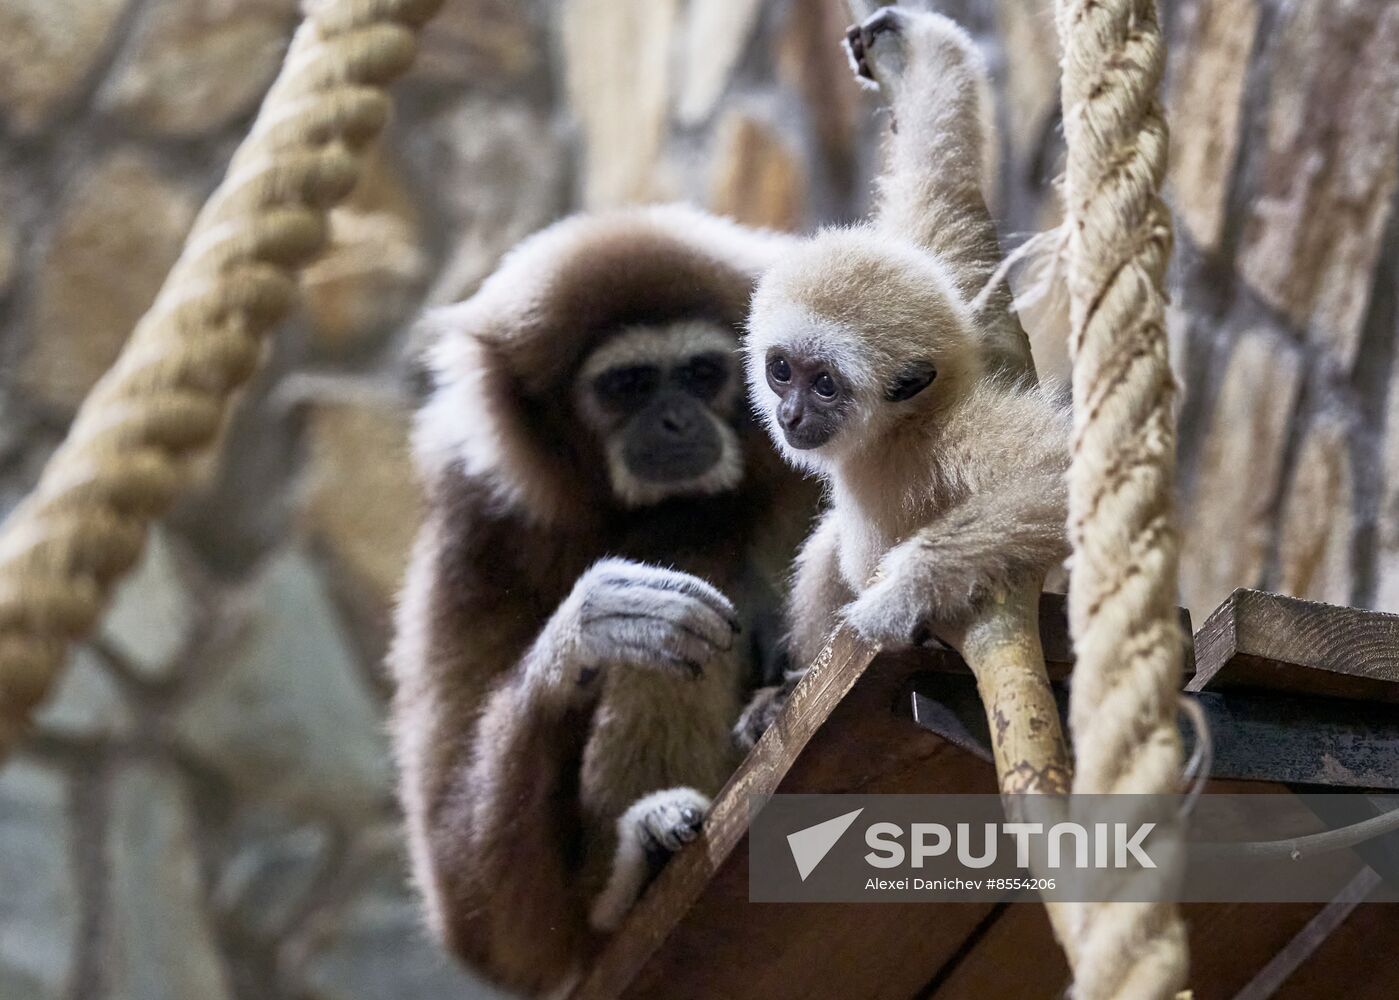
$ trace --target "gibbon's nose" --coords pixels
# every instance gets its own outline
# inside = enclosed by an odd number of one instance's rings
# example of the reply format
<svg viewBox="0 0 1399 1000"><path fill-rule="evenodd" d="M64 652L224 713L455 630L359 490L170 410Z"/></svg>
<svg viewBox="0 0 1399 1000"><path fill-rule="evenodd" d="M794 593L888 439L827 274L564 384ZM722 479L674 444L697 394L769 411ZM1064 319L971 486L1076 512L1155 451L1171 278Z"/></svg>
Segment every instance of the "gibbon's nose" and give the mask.
<svg viewBox="0 0 1399 1000"><path fill-rule="evenodd" d="M778 409L779 423L784 431L789 432L797 430L802 423L805 416L805 409L794 394L783 399Z"/></svg>
<svg viewBox="0 0 1399 1000"><path fill-rule="evenodd" d="M681 437L688 437L694 430L695 422L693 413L684 408L671 406L667 406L660 415L660 425L663 430L672 436Z"/></svg>

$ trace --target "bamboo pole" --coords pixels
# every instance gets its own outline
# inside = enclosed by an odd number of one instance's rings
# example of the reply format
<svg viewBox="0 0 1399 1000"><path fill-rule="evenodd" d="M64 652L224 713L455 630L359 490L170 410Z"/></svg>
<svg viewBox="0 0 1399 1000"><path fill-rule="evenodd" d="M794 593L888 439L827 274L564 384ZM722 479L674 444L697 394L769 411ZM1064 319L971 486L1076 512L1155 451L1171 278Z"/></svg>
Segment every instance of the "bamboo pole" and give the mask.
<svg viewBox="0 0 1399 1000"><path fill-rule="evenodd" d="M1045 666L1038 625L1038 586L1028 585L994 596L961 635L949 639L975 673L991 730L1000 791L1008 795L1030 793L1062 794L1069 792L1071 769L1066 741Z"/></svg>
<svg viewBox="0 0 1399 1000"><path fill-rule="evenodd" d="M1066 795L1070 790L1072 767L1067 744L1045 664L1038 622L1038 605L1042 582L1035 578L1018 587L993 595L965 628L941 636L961 654L975 676L987 718L999 788L1010 820L1018 819L1024 810L1020 797L1029 794ZM1075 960L1067 906L1045 899L1049 920L1072 969Z"/></svg>

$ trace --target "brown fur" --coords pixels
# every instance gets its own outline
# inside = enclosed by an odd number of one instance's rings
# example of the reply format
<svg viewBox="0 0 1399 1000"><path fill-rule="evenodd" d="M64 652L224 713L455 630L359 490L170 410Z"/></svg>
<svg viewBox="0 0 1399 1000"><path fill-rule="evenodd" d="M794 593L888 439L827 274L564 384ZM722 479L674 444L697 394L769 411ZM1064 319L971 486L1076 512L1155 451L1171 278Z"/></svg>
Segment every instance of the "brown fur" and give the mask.
<svg viewBox="0 0 1399 1000"><path fill-rule="evenodd" d="M472 300L433 316L443 338L435 356L440 388L421 416L417 446L430 501L402 595L390 664L397 684L393 723L413 866L433 928L453 951L495 982L532 995L557 987L585 962L600 941L588 924L588 908L611 856L617 815L645 792L682 784L713 795L735 762L728 734L755 653L752 646L813 508L814 495L779 461L762 431L744 415L738 422L747 471L737 491L627 511L610 495L596 443L583 434L569 401L572 375L590 352L620 325L700 316L739 326L757 269L770 260L777 239L679 209L654 209L567 220L524 243ZM535 682L521 659L585 569L604 556L617 556L695 573L729 595L744 620L743 647L697 682L663 669L607 673L594 697L580 700Z"/></svg>

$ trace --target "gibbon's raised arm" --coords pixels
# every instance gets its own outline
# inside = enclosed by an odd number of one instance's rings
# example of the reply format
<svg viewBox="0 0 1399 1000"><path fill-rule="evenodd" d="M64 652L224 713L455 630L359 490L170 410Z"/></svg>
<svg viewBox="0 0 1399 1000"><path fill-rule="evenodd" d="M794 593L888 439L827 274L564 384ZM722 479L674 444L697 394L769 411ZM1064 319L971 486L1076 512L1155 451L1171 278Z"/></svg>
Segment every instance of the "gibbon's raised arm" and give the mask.
<svg viewBox="0 0 1399 1000"><path fill-rule="evenodd" d="M875 228L928 249L948 265L961 299L968 304L979 295L1003 258L983 187L994 136L989 77L974 42L959 25L940 15L905 12L888 6L849 32L847 44L858 74L878 84L891 108L893 118L873 218ZM1003 286L991 295L980 320L991 368L1003 367L1015 374L1034 371L1028 340L1014 311L1008 286Z"/></svg>

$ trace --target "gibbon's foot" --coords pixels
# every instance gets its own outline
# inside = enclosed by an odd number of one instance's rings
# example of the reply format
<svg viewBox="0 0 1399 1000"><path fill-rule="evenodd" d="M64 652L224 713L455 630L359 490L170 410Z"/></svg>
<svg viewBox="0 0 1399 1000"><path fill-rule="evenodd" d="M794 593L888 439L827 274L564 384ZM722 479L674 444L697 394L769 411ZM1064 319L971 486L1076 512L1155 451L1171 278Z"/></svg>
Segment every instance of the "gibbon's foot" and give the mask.
<svg viewBox="0 0 1399 1000"><path fill-rule="evenodd" d="M648 806L637 819L637 829L649 861L658 862L657 869L683 846L697 839L711 800L690 788L675 788L647 797Z"/></svg>
<svg viewBox="0 0 1399 1000"><path fill-rule="evenodd" d="M761 688L756 691L743 711L733 729L733 738L736 747L745 754L750 752L785 707L792 686L785 684Z"/></svg>
<svg viewBox="0 0 1399 1000"><path fill-rule="evenodd" d="M618 844L607 884L595 900L590 913L590 922L596 930L614 931L646 887L669 859L684 846L698 837L710 805L710 799L692 788L678 787L653 793L635 802L617 821Z"/></svg>
<svg viewBox="0 0 1399 1000"><path fill-rule="evenodd" d="M675 669L690 677L699 677L707 664L732 650L741 627L731 601L708 583L690 574L620 559L604 559L584 573L536 641L533 659L542 676L578 693L592 689L601 666L608 664Z"/></svg>
<svg viewBox="0 0 1399 1000"><path fill-rule="evenodd" d="M880 9L860 23L849 28L844 39L847 55L858 81L876 89L892 83L902 76L905 64L904 35L909 14L896 7L888 6Z"/></svg>
<svg viewBox="0 0 1399 1000"><path fill-rule="evenodd" d="M941 651L950 651L954 648L933 633L932 629L929 625L923 624L915 628L911 641L913 646L923 648Z"/></svg>

